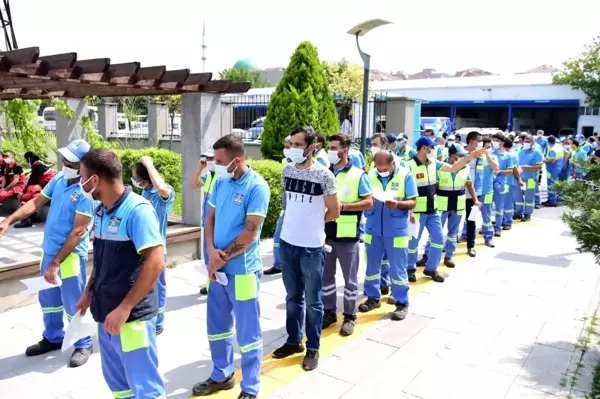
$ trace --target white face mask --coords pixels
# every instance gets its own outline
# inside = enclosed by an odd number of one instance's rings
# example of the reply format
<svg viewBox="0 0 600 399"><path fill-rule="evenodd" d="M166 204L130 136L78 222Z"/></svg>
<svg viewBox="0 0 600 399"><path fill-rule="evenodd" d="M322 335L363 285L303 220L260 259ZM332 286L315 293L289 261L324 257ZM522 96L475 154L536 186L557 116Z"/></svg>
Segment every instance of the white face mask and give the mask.
<svg viewBox="0 0 600 399"><path fill-rule="evenodd" d="M73 179L79 177L79 170L73 169L66 166L63 166L62 171L63 175L68 179Z"/></svg>
<svg viewBox="0 0 600 399"><path fill-rule="evenodd" d="M96 187L93 188L88 192L85 190L84 185L91 181L92 177L89 178L89 179L82 183L81 181L79 182L80 188L81 191L86 198L90 200L94 200L92 193L96 190Z"/></svg>
<svg viewBox="0 0 600 399"><path fill-rule="evenodd" d="M289 151L289 156L290 160L294 163L299 164L303 163L306 159L306 155L304 155L306 150L305 149L295 148L291 148Z"/></svg>
<svg viewBox="0 0 600 399"><path fill-rule="evenodd" d="M531 147L531 143L523 143L523 147L525 150L529 150Z"/></svg>
<svg viewBox="0 0 600 399"><path fill-rule="evenodd" d="M228 169L235 160L234 158L228 165L215 165L215 169L216 173L220 178L227 179L231 179L234 175L234 174L237 169L237 165L232 172L228 172Z"/></svg>
<svg viewBox="0 0 600 399"><path fill-rule="evenodd" d="M371 147L371 151L373 155L374 155L381 150L379 147Z"/></svg>
<svg viewBox="0 0 600 399"><path fill-rule="evenodd" d="M207 164L207 170L211 172L214 172L215 170L215 161L207 161L206 166Z"/></svg>
<svg viewBox="0 0 600 399"><path fill-rule="evenodd" d="M145 189L147 185L148 184L141 184L132 178L131 181L133 186L140 189Z"/></svg>
<svg viewBox="0 0 600 399"><path fill-rule="evenodd" d="M481 141L482 142L477 142L477 147L478 149L483 148L483 142Z"/></svg>
<svg viewBox="0 0 600 399"><path fill-rule="evenodd" d="M496 150L500 147L500 143L498 142L493 141L492 143L492 147L495 151Z"/></svg>
<svg viewBox="0 0 600 399"><path fill-rule="evenodd" d="M287 159L291 158L290 157L290 149L286 148L284 148L283 153L284 157Z"/></svg>
<svg viewBox="0 0 600 399"><path fill-rule="evenodd" d="M337 165L340 161L341 159L339 155L338 151L329 150L327 154L328 160L332 165Z"/></svg>
<svg viewBox="0 0 600 399"><path fill-rule="evenodd" d="M392 172L387 171L383 172L378 171L378 175L383 178L389 177L391 173Z"/></svg>
<svg viewBox="0 0 600 399"><path fill-rule="evenodd" d="M437 150L433 149L427 154L427 159L431 162L435 162L436 158L436 151Z"/></svg>

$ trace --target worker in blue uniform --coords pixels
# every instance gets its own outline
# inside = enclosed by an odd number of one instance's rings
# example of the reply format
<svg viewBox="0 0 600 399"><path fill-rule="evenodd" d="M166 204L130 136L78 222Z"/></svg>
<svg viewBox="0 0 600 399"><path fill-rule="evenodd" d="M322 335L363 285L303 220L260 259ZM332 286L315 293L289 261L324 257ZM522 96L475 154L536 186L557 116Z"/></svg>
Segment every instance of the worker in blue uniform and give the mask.
<svg viewBox="0 0 600 399"><path fill-rule="evenodd" d="M282 273L281 266L281 261L279 249L280 241L280 236L283 223L283 219L286 199L283 195L283 204L282 209L278 218L275 232L273 238L273 266L270 268L265 270L264 273L266 275L273 275ZM289 157L289 153L291 146L290 139L291 141L291 137L289 134L284 140L284 146L283 153L284 157L282 158L281 162L284 166L292 161Z"/></svg>
<svg viewBox="0 0 600 399"><path fill-rule="evenodd" d="M544 130L538 130L534 141L536 145L542 153L545 158L549 147L547 139L544 136ZM541 170L537 177L538 178L535 190L535 209L539 208L541 204L540 189L540 185L542 184L543 174Z"/></svg>
<svg viewBox="0 0 600 399"><path fill-rule="evenodd" d="M515 218L525 222L530 221L534 208L535 188L537 183L538 173L541 173L543 162L543 156L540 150L534 145L534 141L532 136L528 134L523 139L523 146L519 154L519 167L521 171L521 178L523 182L519 188L519 195L516 202L515 213Z"/></svg>
<svg viewBox="0 0 600 399"><path fill-rule="evenodd" d="M555 184L558 180L559 175L562 169L565 153L564 155L564 150L553 135L548 138L548 143L549 147L545 159L547 180L548 192L548 200L541 205L552 207L557 206L558 200L558 195L555 188Z"/></svg>
<svg viewBox="0 0 600 399"><path fill-rule="evenodd" d="M416 152L414 148L410 146L406 134L402 133L397 137L398 144L396 154L398 157L406 162L412 159L416 154Z"/></svg>
<svg viewBox="0 0 600 399"><path fill-rule="evenodd" d="M416 205L417 189L414 178L408 169L400 166L395 163L393 154L382 151L374 155L375 168L369 172L369 177L375 196L374 205L372 209L365 211L367 219L365 238L365 247L367 263L367 270L364 284L367 300L359 306L359 311L368 312L381 306L381 277L383 256L387 255L390 266L391 290L396 308L391 316L393 320L403 320L408 312L408 299L409 283L407 275L407 251L410 236L408 222L410 212ZM385 198L377 198L378 194Z"/></svg>
<svg viewBox="0 0 600 399"><path fill-rule="evenodd" d="M54 283L62 279L62 286L40 291L38 295L43 314L44 330L41 342L26 348L26 356L38 356L61 348L64 335L63 314L66 313L68 322L76 315L76 305L85 287L89 240L92 219L97 203L84 197L79 186L80 175L79 171L81 158L91 149L86 141L80 139L72 142L66 147L58 150L63 159L63 169L43 189L41 195L29 201L0 223L0 237L6 233L10 225L24 219L37 212L51 200L49 212L45 226L40 267L40 273L48 283ZM92 352L92 341L89 336L76 342L69 363L69 367L77 367L86 363Z"/></svg>
<svg viewBox="0 0 600 399"><path fill-rule="evenodd" d="M265 180L246 164L244 157L244 145L240 138L231 134L222 137L214 143L216 170L218 177L210 201L210 209L206 225L206 242L210 257L208 268L210 280L207 304L207 333L214 365L210 378L193 386L193 394L197 396L207 396L219 391L232 389L235 385L234 374L234 350L233 339L235 326L242 359L241 364L242 372L241 391L237 399L253 399L258 395L263 351L262 335L260 321L259 290L262 267L259 245L260 234L263 222L268 210L270 195L269 187ZM216 282L215 274L218 270L227 276L227 285Z"/></svg>
<svg viewBox="0 0 600 399"><path fill-rule="evenodd" d="M573 154L572 159L572 170L571 172L573 179L580 180L585 180L585 172L583 166L587 160L587 154L585 150L580 146L580 142L574 139L571 144Z"/></svg>
<svg viewBox="0 0 600 399"><path fill-rule="evenodd" d="M510 157L510 161L513 166L512 169L512 173L507 176L508 193L505 197L502 228L504 230L511 230L515 213L515 206L518 196L519 188L523 183L521 179L519 168L518 154L514 147L513 141L508 138L504 144L504 149L507 156Z"/></svg>
<svg viewBox="0 0 600 399"><path fill-rule="evenodd" d="M142 197L149 201L156 211L159 222L160 231L164 241L165 257L167 256L166 245L166 232L168 224L168 219L174 204L175 196L175 190L170 185L166 184L163 178L156 169L151 158L146 156L140 159L134 166L132 172L132 184L137 188L142 190ZM164 331L164 316L166 308L167 291L166 284L166 267L159 277L157 285L158 301L158 313L156 325L158 336Z"/></svg>
<svg viewBox="0 0 600 399"><path fill-rule="evenodd" d="M94 240L93 272L82 296L77 305L77 310L84 315L89 308L94 319L98 324L98 337L103 375L114 398L154 399L166 397L164 382L158 369L158 356L156 344L156 319L158 312L157 281L165 266L164 243L155 209L147 200L133 192L130 186L124 186L122 179L122 165L118 156L110 150L96 149L90 151L81 159L81 191L86 198L99 200L101 204L95 213L93 232Z"/></svg>
<svg viewBox="0 0 600 399"><path fill-rule="evenodd" d="M326 144L324 135L320 133L317 133L317 140L313 156L316 161L320 163L327 168L329 168L330 164L327 157L327 151L325 147Z"/></svg>
<svg viewBox="0 0 600 399"><path fill-rule="evenodd" d="M497 157L498 171L493 182L493 201L495 209L495 220L493 229L495 237L500 237L504 218L504 210L506 199L509 193L509 186L507 180L508 176L513 174L514 165L510 156L505 150L505 143L510 140L501 133L497 133L492 136L492 142L493 156Z"/></svg>
<svg viewBox="0 0 600 399"><path fill-rule="evenodd" d="M490 151L491 147L491 137L483 137L484 149L488 151L491 161L486 158L484 165L482 184L482 225L481 234L483 235L485 245L489 247L495 247L493 240L494 230L492 224L492 212L495 176L499 169L498 160L496 156Z"/></svg>
<svg viewBox="0 0 600 399"><path fill-rule="evenodd" d="M416 282L416 264L418 256L418 246L423 230L427 229L430 239L430 250L426 260L424 274L437 282L444 282L444 277L438 273L437 269L441 259L444 242L440 215L437 211L437 201L436 196L438 171L454 173L462 169L472 160L482 155L486 151L482 149L475 150L461 160L452 165L447 164L437 160L436 143L429 137L425 136L418 139L416 145L418 154L411 160L407 164L415 178L418 190L418 196L416 205L413 211L413 218L419 221L419 230L418 237L412 237L409 245L408 256L408 271L409 281Z"/></svg>
<svg viewBox="0 0 600 399"><path fill-rule="evenodd" d="M212 193L212 190L217 177L215 171L214 151L212 146L202 153L198 166L195 172L190 185L193 190L203 189L204 195L202 201L201 227L204 228L207 214L208 214L209 208L208 202ZM203 232L202 243L202 255L205 261L208 261L208 256ZM208 291L206 285L200 289L200 295L207 295Z"/></svg>

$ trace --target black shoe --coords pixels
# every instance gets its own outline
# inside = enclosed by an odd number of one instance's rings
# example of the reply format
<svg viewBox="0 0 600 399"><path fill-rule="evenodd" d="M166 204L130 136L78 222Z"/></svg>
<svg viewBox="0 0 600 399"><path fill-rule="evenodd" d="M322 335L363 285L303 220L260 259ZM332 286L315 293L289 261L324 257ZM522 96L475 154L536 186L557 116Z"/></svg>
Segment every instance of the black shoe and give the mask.
<svg viewBox="0 0 600 399"><path fill-rule="evenodd" d="M524 222L529 222L531 220L531 216L529 215L525 215L522 219L521 221Z"/></svg>
<svg viewBox="0 0 600 399"><path fill-rule="evenodd" d="M199 292L200 295L207 295L208 293L208 288L206 287L202 287Z"/></svg>
<svg viewBox="0 0 600 399"><path fill-rule="evenodd" d="M333 325L337 322L337 316L335 311L325 311L323 317L322 325L322 329L325 329Z"/></svg>
<svg viewBox="0 0 600 399"><path fill-rule="evenodd" d="M345 336L349 336L353 334L356 323L355 319L352 318L345 315L343 323L340 330L340 335Z"/></svg>
<svg viewBox="0 0 600 399"><path fill-rule="evenodd" d="M33 223L31 219L30 218L26 218L13 226L16 228L25 228L32 227L33 225Z"/></svg>
<svg viewBox="0 0 600 399"><path fill-rule="evenodd" d="M477 233L480 235L483 235L483 230L481 230Z"/></svg>
<svg viewBox="0 0 600 399"><path fill-rule="evenodd" d="M273 267L270 268L264 271L264 274L267 275L272 275L279 274L282 272L281 269L279 269L273 266Z"/></svg>
<svg viewBox="0 0 600 399"><path fill-rule="evenodd" d="M318 367L319 351L307 350L307 352L304 358L302 366L305 371L310 371L315 369Z"/></svg>
<svg viewBox="0 0 600 399"><path fill-rule="evenodd" d="M540 205L536 204L534 207L534 209L539 209L542 207Z"/></svg>
<svg viewBox="0 0 600 399"><path fill-rule="evenodd" d="M405 319L408 313L408 308L406 305L402 304L396 304L396 309L391 315L391 319L396 321L400 321Z"/></svg>
<svg viewBox="0 0 600 399"><path fill-rule="evenodd" d="M476 257L476 252L474 248L469 248L467 254L471 257Z"/></svg>
<svg viewBox="0 0 600 399"><path fill-rule="evenodd" d="M55 350L60 350L62 346L62 342L58 343L53 343L49 342L45 337L40 342L27 348L25 354L29 357L42 355Z"/></svg>
<svg viewBox="0 0 600 399"><path fill-rule="evenodd" d="M359 304L358 310L361 312L365 313L381 307L381 301L370 297L368 297L366 301L360 305Z"/></svg>
<svg viewBox="0 0 600 399"><path fill-rule="evenodd" d="M546 207L557 207L558 205L556 202L555 204L549 203L544 203L543 205Z"/></svg>
<svg viewBox="0 0 600 399"><path fill-rule="evenodd" d="M157 336L161 335L164 331L164 327L161 326L161 327L156 330L156 334Z"/></svg>
<svg viewBox="0 0 600 399"><path fill-rule="evenodd" d="M74 368L84 365L89 359L89 358L93 351L94 350L90 347L91 348L79 349L75 349L72 354L70 360L69 367Z"/></svg>
<svg viewBox="0 0 600 399"><path fill-rule="evenodd" d="M257 397L253 395L248 394L242 391L238 397L236 398L239 399L256 399Z"/></svg>
<svg viewBox="0 0 600 399"><path fill-rule="evenodd" d="M429 271L424 271L423 274L429 277L434 281L436 282L443 283L445 280L446 279L442 276L436 271L433 272Z"/></svg>
<svg viewBox="0 0 600 399"><path fill-rule="evenodd" d="M409 282L414 283L417 281L416 275L414 271L408 271L408 278Z"/></svg>
<svg viewBox="0 0 600 399"><path fill-rule="evenodd" d="M277 359L281 359L286 358L294 354L303 353L305 349L303 344L292 345L292 344L285 343L285 344L273 352L273 358Z"/></svg>
<svg viewBox="0 0 600 399"><path fill-rule="evenodd" d="M485 241L485 245L488 247L493 248L495 247L495 245L492 240L487 240L489 241Z"/></svg>
<svg viewBox="0 0 600 399"><path fill-rule="evenodd" d="M504 225L502 229L506 231L508 231L512 229L512 227L507 225Z"/></svg>
<svg viewBox="0 0 600 399"><path fill-rule="evenodd" d="M540 204L543 206L551 206L550 201L546 201Z"/></svg>
<svg viewBox="0 0 600 399"><path fill-rule="evenodd" d="M518 220L523 218L523 216L519 214L515 214L513 217L513 220Z"/></svg>
<svg viewBox="0 0 600 399"><path fill-rule="evenodd" d="M495 230L494 233L494 237L501 237L501 231L499 230Z"/></svg>
<svg viewBox="0 0 600 399"><path fill-rule="evenodd" d="M359 241L360 243L364 243L364 241L365 243L364 238L360 238Z"/></svg>
<svg viewBox="0 0 600 399"><path fill-rule="evenodd" d="M446 258L444 260L444 265L449 268L455 268L456 265L455 264L452 259Z"/></svg>
<svg viewBox="0 0 600 399"><path fill-rule="evenodd" d="M210 378L202 382L198 383L194 386L192 391L194 396L208 396L220 391L233 389L235 386L234 373L222 382L215 381Z"/></svg>
<svg viewBox="0 0 600 399"><path fill-rule="evenodd" d="M387 299L387 303L391 305L395 305L396 304L396 300L393 296L389 296Z"/></svg>
<svg viewBox="0 0 600 399"><path fill-rule="evenodd" d="M390 288L386 286L381 286L381 287L380 291L382 296L389 295L390 291Z"/></svg>
<svg viewBox="0 0 600 399"><path fill-rule="evenodd" d="M416 262L416 265L419 267L424 267L426 265L428 258L428 256L424 254L421 259Z"/></svg>

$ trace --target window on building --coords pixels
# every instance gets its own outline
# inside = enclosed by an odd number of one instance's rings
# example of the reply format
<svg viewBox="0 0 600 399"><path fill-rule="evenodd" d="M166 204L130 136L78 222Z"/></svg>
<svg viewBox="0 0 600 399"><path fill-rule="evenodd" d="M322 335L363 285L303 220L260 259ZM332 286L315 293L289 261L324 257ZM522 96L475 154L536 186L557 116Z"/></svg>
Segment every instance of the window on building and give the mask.
<svg viewBox="0 0 600 399"><path fill-rule="evenodd" d="M585 111L586 107L579 107L579 113L580 117L581 115L585 115Z"/></svg>
<svg viewBox="0 0 600 399"><path fill-rule="evenodd" d="M597 116L599 115L600 111L600 109L598 108L593 108L592 111L592 115Z"/></svg>

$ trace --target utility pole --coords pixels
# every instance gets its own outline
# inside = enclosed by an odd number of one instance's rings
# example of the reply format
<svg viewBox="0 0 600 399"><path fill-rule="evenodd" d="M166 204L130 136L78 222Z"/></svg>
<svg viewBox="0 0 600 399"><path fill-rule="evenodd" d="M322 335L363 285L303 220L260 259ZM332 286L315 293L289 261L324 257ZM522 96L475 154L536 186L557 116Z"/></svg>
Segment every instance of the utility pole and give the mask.
<svg viewBox="0 0 600 399"><path fill-rule="evenodd" d="M18 49L16 38L14 31L11 11L10 8L10 0L2 0L2 5L3 7L0 11L0 22L2 25L4 35L6 51L10 51Z"/></svg>
<svg viewBox="0 0 600 399"><path fill-rule="evenodd" d="M205 72L206 70L206 45L205 38L206 40L205 27L205 21L203 21L202 41L202 72Z"/></svg>

